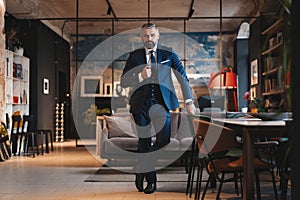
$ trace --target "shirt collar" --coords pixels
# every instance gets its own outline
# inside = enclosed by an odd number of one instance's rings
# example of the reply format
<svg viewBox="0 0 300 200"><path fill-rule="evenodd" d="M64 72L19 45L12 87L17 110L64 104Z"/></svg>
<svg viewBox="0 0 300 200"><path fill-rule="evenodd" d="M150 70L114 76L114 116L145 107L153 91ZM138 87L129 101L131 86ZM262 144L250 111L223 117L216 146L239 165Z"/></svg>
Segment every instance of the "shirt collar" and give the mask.
<svg viewBox="0 0 300 200"><path fill-rule="evenodd" d="M145 49L147 56L150 52L152 49L155 53L157 49L157 45L155 45L154 48L150 49L145 48Z"/></svg>

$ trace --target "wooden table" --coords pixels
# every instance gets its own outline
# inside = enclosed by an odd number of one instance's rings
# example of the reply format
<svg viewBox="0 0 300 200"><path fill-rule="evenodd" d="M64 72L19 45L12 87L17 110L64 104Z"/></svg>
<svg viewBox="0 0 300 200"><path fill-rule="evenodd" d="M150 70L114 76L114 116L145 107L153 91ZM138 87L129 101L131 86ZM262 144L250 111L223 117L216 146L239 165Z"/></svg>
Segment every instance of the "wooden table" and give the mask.
<svg viewBox="0 0 300 200"><path fill-rule="evenodd" d="M254 171L254 139L258 137L279 136L287 136L287 124L285 120L273 121L264 121L252 119L248 120L244 119L231 119L226 118L222 119L214 119L214 120L224 124L226 126L234 129L242 133L243 141L243 152L244 156L243 165L244 169L243 178L243 200L250 200L255 199L254 192L255 194L254 185L254 176L255 178Z"/></svg>

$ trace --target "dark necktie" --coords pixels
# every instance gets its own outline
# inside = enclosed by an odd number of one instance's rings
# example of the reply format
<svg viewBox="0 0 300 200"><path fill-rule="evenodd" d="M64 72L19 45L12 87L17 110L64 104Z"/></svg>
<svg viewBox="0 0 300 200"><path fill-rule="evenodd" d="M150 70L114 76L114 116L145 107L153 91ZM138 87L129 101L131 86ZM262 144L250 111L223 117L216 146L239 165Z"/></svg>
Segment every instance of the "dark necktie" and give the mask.
<svg viewBox="0 0 300 200"><path fill-rule="evenodd" d="M150 53L151 55L150 56L152 67L155 67L155 62L156 64L154 53L155 55L155 51L153 50L151 50Z"/></svg>
<svg viewBox="0 0 300 200"><path fill-rule="evenodd" d="M152 74L152 78L154 78L153 81L157 80L155 79L157 74L156 62L155 57L155 52L154 50L150 50L152 51L148 51L150 52L151 66Z"/></svg>

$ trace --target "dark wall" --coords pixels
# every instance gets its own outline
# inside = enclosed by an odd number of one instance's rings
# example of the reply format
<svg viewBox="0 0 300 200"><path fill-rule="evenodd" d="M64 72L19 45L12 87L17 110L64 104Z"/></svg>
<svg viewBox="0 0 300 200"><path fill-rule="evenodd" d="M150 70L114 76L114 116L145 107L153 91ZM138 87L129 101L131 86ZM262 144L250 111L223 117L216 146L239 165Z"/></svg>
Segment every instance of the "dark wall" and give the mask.
<svg viewBox="0 0 300 200"><path fill-rule="evenodd" d="M235 49L234 47L235 55L235 70L236 68L238 87L237 86L238 102L238 111L241 111L242 106L248 106L248 101L243 99L243 96L246 91L249 91L249 68L250 70L249 63L249 39L236 39L235 44L234 42Z"/></svg>
<svg viewBox="0 0 300 200"><path fill-rule="evenodd" d="M258 59L258 68L259 80L258 85L254 86L256 87L256 93L258 98L261 98L262 91L261 90L261 84L262 76L261 78L262 71L261 66L262 66L260 57L261 47L261 34L260 34L262 29L261 28L261 20L262 19L258 18L251 24L250 28L249 47L249 62L250 64L252 60Z"/></svg>
<svg viewBox="0 0 300 200"><path fill-rule="evenodd" d="M55 117L54 115L55 105L56 102L62 102L64 99L64 97L60 96L60 87L61 87L68 92L70 91L69 80L70 80L69 71L70 65L69 44L65 41L59 36L50 30L44 25L38 22L36 23L37 39L37 52L36 54L37 64L35 67L37 72L35 88L33 89L37 91L37 104L34 106L37 106L38 128L52 128L54 123L53 121ZM43 94L43 78L49 79L49 94ZM62 84L59 80L59 74L65 74L64 80L66 81Z"/></svg>
<svg viewBox="0 0 300 200"><path fill-rule="evenodd" d="M55 107L55 103L58 101L65 101L70 102L70 100L66 97L70 90L70 58L69 43L63 39L39 21L31 20L18 20L8 15L5 20L6 24L14 24L14 26L18 26L18 30L23 31L22 40L24 48L24 56L30 58L30 114L32 114L36 120L36 124L37 128L54 129ZM49 81L49 94L43 94L43 78L47 78ZM67 127L71 124L70 120L70 110L65 114ZM70 129L66 128L65 138L72 138L72 135L67 131ZM59 82L59 73L64 78L60 78Z"/></svg>

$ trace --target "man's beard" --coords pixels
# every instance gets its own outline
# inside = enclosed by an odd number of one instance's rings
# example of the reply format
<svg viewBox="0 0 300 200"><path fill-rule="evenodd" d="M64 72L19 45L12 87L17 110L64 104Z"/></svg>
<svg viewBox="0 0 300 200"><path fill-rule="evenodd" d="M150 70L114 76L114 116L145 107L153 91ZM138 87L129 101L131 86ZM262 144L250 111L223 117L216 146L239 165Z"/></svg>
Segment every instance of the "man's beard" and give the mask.
<svg viewBox="0 0 300 200"><path fill-rule="evenodd" d="M148 41L144 43L144 44L147 49L150 49L154 48L155 44L153 41Z"/></svg>

